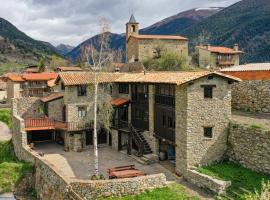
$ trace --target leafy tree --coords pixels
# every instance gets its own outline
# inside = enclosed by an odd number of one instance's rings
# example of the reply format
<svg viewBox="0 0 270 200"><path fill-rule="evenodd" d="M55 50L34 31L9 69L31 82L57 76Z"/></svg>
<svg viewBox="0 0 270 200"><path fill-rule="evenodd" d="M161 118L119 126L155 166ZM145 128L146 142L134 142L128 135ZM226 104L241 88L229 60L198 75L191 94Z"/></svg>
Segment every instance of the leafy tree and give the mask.
<svg viewBox="0 0 270 200"><path fill-rule="evenodd" d="M177 54L178 53L167 50L165 50L160 52L160 56L155 58L146 60L143 62L144 66L147 70L166 71L179 71L184 70L187 66L187 59L185 56Z"/></svg>

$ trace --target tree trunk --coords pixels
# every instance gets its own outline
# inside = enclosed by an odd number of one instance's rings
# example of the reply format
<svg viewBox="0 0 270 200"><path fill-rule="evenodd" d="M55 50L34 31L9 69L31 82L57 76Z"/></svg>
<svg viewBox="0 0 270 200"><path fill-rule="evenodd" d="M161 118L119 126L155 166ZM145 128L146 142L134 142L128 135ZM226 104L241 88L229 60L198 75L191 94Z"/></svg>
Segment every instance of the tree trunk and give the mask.
<svg viewBox="0 0 270 200"><path fill-rule="evenodd" d="M95 172L94 172L97 177L99 173L98 158L98 147L97 130L97 104L98 84L95 79L95 83L94 100L94 139L93 143L94 147L94 164ZM96 80L96 76L95 74L95 78Z"/></svg>

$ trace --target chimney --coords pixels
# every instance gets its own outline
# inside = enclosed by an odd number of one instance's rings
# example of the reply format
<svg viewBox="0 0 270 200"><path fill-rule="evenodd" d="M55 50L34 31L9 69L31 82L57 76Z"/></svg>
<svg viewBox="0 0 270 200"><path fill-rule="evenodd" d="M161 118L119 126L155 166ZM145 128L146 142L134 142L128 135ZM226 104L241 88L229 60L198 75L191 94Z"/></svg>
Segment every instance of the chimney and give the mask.
<svg viewBox="0 0 270 200"><path fill-rule="evenodd" d="M239 45L238 44L234 44L234 48L233 46L234 51L239 51Z"/></svg>
<svg viewBox="0 0 270 200"><path fill-rule="evenodd" d="M209 44L207 44L207 50L210 50L211 45Z"/></svg>

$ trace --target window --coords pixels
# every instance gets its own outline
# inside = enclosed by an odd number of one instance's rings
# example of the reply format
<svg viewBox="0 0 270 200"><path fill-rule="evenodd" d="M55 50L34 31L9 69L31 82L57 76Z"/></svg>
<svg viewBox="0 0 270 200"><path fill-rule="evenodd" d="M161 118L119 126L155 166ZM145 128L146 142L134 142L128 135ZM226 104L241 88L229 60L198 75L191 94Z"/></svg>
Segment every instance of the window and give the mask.
<svg viewBox="0 0 270 200"><path fill-rule="evenodd" d="M168 117L168 128L175 128L175 122L172 117Z"/></svg>
<svg viewBox="0 0 270 200"><path fill-rule="evenodd" d="M78 107L78 117L80 118L84 118L86 115L86 107Z"/></svg>
<svg viewBox="0 0 270 200"><path fill-rule="evenodd" d="M119 84L119 93L125 94L129 94L129 85L127 84Z"/></svg>
<svg viewBox="0 0 270 200"><path fill-rule="evenodd" d="M87 86L85 85L80 85L78 86L77 87L77 92L78 96L86 96Z"/></svg>
<svg viewBox="0 0 270 200"><path fill-rule="evenodd" d="M63 83L61 83L61 90L65 90L65 87Z"/></svg>
<svg viewBox="0 0 270 200"><path fill-rule="evenodd" d="M204 137L208 138L212 138L213 136L213 132L212 134L213 128L211 127L204 127Z"/></svg>
<svg viewBox="0 0 270 200"><path fill-rule="evenodd" d="M204 98L213 98L213 88L217 86L214 85L202 85L201 87L205 88L204 89Z"/></svg>
<svg viewBox="0 0 270 200"><path fill-rule="evenodd" d="M132 29L131 30L132 32L136 32L136 26L134 25L131 26Z"/></svg>

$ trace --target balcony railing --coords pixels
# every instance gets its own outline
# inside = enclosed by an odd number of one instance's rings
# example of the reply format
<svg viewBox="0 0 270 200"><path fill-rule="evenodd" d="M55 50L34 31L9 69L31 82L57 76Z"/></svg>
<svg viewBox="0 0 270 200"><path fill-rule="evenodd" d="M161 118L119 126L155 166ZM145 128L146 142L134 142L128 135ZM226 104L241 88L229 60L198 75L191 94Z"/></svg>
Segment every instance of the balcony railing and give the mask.
<svg viewBox="0 0 270 200"><path fill-rule="evenodd" d="M174 96L160 95L155 95L155 103L158 104L171 106L175 106L175 98Z"/></svg>
<svg viewBox="0 0 270 200"><path fill-rule="evenodd" d="M234 61L230 60L221 60L217 61L218 66L219 65L222 65L227 66L234 65Z"/></svg>
<svg viewBox="0 0 270 200"><path fill-rule="evenodd" d="M64 122L52 119L46 118L35 118L33 119L25 119L25 129L26 131L41 130L58 130L73 131L77 131L89 129L91 128L93 124L90 122Z"/></svg>

